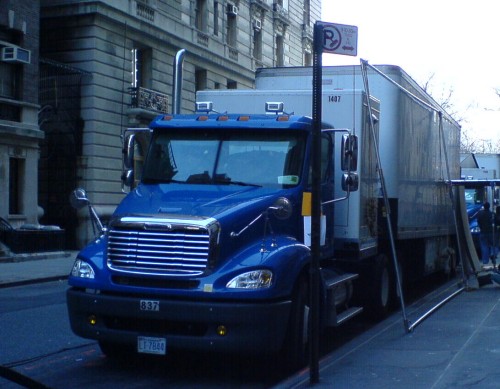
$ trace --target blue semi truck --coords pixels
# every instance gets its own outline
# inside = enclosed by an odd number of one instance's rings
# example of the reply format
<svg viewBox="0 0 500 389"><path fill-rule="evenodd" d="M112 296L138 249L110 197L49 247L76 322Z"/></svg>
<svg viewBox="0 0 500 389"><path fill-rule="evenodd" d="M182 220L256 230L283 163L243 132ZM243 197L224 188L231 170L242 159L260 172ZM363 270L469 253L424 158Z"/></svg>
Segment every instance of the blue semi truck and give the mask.
<svg viewBox="0 0 500 389"><path fill-rule="evenodd" d="M103 352L111 357L133 352L163 354L175 349L273 355L282 352L290 366L299 366L307 360L310 312L311 158L312 119L301 112L310 109L310 96L305 89L281 91L272 86L268 90L205 92L195 114L158 115L147 129L130 130L124 138L124 183L131 190L118 206L108 223L103 227L82 188L75 191L72 200L74 207L89 207L100 234L79 253L70 276L67 298L71 328L80 336L97 340ZM458 159L459 128L446 114L438 124L437 105L398 67L388 67L400 85L406 83L413 93L384 80L374 84L380 100L359 89L342 88L334 83L324 91L324 122L321 134L321 185L320 328L340 325L364 310L379 316L384 314L397 299L397 274L401 268L407 278L455 267L453 218L443 174L445 162L442 151L445 146L454 164ZM386 223L387 210L382 199L375 143L380 145L384 158L390 158L387 192L392 209L399 269L393 265ZM270 69L276 75L261 73L271 81L276 77L297 87L309 83L310 69ZM143 166L138 170L134 152L145 141L149 150ZM326 71L340 76L335 81L359 75L359 67ZM436 112L413 101L415 93L436 107Z"/></svg>

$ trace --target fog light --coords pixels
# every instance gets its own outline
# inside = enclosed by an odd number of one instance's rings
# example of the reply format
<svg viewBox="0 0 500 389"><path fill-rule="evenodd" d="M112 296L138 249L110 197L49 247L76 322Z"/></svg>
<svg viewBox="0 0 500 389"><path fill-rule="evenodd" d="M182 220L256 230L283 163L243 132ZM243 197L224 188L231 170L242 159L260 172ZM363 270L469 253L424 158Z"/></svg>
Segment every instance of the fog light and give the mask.
<svg viewBox="0 0 500 389"><path fill-rule="evenodd" d="M219 325L217 328L217 334L220 336L225 336L227 333L227 328L223 325Z"/></svg>
<svg viewBox="0 0 500 389"><path fill-rule="evenodd" d="M90 315L88 318L88 323L93 326L95 326L97 323L97 317L94 315Z"/></svg>

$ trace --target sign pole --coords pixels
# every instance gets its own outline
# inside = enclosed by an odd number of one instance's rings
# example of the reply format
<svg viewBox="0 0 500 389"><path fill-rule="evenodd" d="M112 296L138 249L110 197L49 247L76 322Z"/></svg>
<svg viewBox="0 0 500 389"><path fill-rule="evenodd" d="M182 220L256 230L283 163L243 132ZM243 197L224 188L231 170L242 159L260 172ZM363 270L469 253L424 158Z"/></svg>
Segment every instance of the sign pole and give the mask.
<svg viewBox="0 0 500 389"><path fill-rule="evenodd" d="M311 162L312 179L311 220L311 253L312 255L310 267L310 369L310 383L314 384L319 382L319 321L320 273L320 264L321 208L321 139L322 107L321 103L322 91L322 58L324 38L323 37L323 26L316 22L314 26L313 57L313 86L312 106L313 122Z"/></svg>

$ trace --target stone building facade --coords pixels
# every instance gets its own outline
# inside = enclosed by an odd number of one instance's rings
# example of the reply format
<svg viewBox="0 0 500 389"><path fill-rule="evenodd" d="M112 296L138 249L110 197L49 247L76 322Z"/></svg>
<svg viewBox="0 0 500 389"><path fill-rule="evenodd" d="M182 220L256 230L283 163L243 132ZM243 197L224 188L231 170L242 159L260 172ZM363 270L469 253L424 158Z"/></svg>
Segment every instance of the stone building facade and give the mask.
<svg viewBox="0 0 500 389"><path fill-rule="evenodd" d="M35 0L27 2L12 0L0 0L0 165L0 216L4 221L3 229L8 223L14 228L27 224L36 225L43 212L38 203L38 194L37 175L39 156L39 143L45 136L39 127L38 120L39 105L38 98L38 88L39 74L38 70L39 26L39 1Z"/></svg>
<svg viewBox="0 0 500 389"><path fill-rule="evenodd" d="M254 73L257 67L310 65L312 60L312 26L320 17L322 0L83 0L41 0L41 55L45 60L77 69L80 74L73 82L72 89L79 88L80 101L78 115L63 115L63 107L57 109L53 129L68 116L72 118L61 134L71 142L71 147L61 150L66 155L57 165L74 166L73 178L68 180L86 189L99 214L107 219L123 196L120 179L122 168L121 135L126 127L145 127L156 114L172 110L173 63L177 52L184 48L182 100L180 106L181 113L193 112L196 90L207 89L249 88L254 86ZM75 227L77 239L76 245L80 246L91 238L93 233L82 212L79 216L79 226ZM45 101L46 105L54 106L54 96L64 96L61 84L54 83L51 101ZM54 203L48 208L49 220L52 212L58 212L68 205ZM47 198L57 199L57 193L48 193ZM59 106L73 98L56 101ZM64 193L61 202L70 194ZM61 188L51 188L54 192Z"/></svg>

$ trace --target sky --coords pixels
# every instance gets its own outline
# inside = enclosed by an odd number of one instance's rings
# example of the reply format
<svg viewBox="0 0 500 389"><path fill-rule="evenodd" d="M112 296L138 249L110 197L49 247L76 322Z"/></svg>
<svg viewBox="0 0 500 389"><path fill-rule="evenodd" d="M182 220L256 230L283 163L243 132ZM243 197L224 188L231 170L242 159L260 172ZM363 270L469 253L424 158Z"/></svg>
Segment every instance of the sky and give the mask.
<svg viewBox="0 0 500 389"><path fill-rule="evenodd" d="M358 26L358 57L330 54L323 54L323 65L359 64L360 57L372 65L388 64L401 66L420 86L431 80L431 93L437 102L452 91L451 101L461 120L462 131L479 143L500 141L500 99L495 92L495 88L500 89L500 4L497 0L477 0L469 2L453 0L422 0L412 1L390 0L322 0L322 21Z"/></svg>

